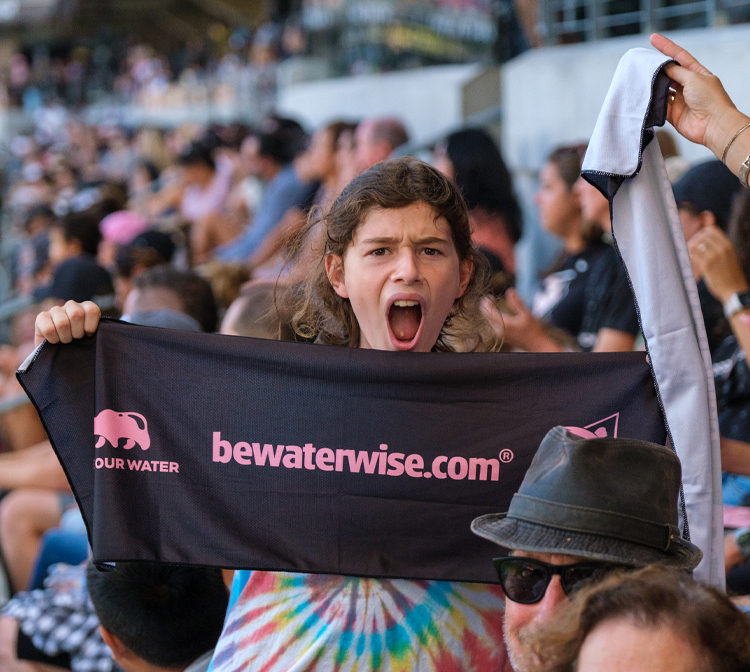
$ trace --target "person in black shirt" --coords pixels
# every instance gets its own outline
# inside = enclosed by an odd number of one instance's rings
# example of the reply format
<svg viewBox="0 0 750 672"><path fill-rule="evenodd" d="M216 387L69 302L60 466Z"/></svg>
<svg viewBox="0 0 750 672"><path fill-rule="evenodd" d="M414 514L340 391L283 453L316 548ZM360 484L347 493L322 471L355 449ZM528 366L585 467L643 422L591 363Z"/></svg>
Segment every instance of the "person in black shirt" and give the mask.
<svg viewBox="0 0 750 672"><path fill-rule="evenodd" d="M514 291L506 293L507 302L514 315L501 315L486 302L485 308L493 324L503 336L507 345L532 352L557 351L573 348L589 351L616 351L632 349L639 327L634 301L623 265L616 251L605 239L604 230L610 228L608 202L596 189L591 195L579 178L583 149L582 145L556 149L540 172L540 186L535 198L545 230L563 239L564 254L546 277L530 308L526 307ZM563 337L555 336L548 326L555 328Z"/></svg>

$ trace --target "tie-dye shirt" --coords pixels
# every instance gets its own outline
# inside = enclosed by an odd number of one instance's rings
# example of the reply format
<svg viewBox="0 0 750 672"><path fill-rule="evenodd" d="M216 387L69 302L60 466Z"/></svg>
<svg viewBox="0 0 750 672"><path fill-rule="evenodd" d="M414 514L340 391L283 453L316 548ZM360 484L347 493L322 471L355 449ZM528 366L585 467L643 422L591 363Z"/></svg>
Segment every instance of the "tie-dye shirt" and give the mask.
<svg viewBox="0 0 750 672"><path fill-rule="evenodd" d="M256 571L252 573L228 616L212 662L212 672L499 672L507 666L503 641L503 596L500 587L495 585L425 581L353 578L341 576L281 573Z"/></svg>

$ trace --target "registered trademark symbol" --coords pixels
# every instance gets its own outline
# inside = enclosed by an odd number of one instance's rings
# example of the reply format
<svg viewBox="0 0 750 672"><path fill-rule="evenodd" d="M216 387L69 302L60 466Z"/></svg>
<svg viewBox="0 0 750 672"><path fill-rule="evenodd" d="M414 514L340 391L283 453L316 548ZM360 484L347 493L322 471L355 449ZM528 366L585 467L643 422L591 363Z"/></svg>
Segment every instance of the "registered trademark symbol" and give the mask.
<svg viewBox="0 0 750 672"><path fill-rule="evenodd" d="M509 449L503 449L499 454L500 461L504 463L508 463L512 461L514 457L514 453Z"/></svg>

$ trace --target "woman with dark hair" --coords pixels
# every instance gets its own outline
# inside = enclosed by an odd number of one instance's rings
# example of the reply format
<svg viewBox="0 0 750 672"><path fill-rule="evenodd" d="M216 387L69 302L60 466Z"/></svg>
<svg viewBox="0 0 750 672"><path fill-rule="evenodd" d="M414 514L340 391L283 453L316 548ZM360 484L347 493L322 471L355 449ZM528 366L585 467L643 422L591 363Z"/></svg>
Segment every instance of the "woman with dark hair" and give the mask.
<svg viewBox="0 0 750 672"><path fill-rule="evenodd" d="M558 351L571 347L587 351L619 351L632 349L639 327L633 299L622 264L613 246L605 241L603 228L599 223L585 221L578 194L574 188L579 178L585 145L556 148L540 171L539 186L535 198L543 229L562 240L564 253L546 276L530 310L513 290L506 293L507 304L513 314L501 314L490 304L485 307L497 330L511 347L533 352Z"/></svg>
<svg viewBox="0 0 750 672"><path fill-rule="evenodd" d="M738 672L750 669L750 620L723 594L714 588L695 582L688 574L652 566L631 574L616 575L577 594L569 608L558 615L550 625L535 632L529 643L538 656L538 672L592 672L621 670L659 672Z"/></svg>
<svg viewBox="0 0 750 672"><path fill-rule="evenodd" d="M507 276L506 285L512 285L516 269L514 249L522 234L522 223L521 210L513 190L512 179L498 148L492 137L485 130L469 128L451 134L434 149L433 164L456 183L462 192L468 207L474 245L484 252L490 262L494 274L503 273Z"/></svg>

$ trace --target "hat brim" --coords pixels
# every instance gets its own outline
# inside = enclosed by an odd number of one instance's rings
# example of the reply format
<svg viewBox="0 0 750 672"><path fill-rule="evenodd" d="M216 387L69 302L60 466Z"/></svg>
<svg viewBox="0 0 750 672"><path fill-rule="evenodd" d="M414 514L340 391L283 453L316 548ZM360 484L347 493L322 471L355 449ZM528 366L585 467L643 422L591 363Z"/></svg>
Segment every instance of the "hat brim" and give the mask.
<svg viewBox="0 0 750 672"><path fill-rule="evenodd" d="M630 542L614 538L578 532L572 532L522 520L507 517L507 514L488 514L475 519L470 526L474 533L503 547L514 550L578 556L583 558L639 567L655 564L687 570L693 570L702 559L703 553L699 548L687 541L681 540L675 552L669 553Z"/></svg>

